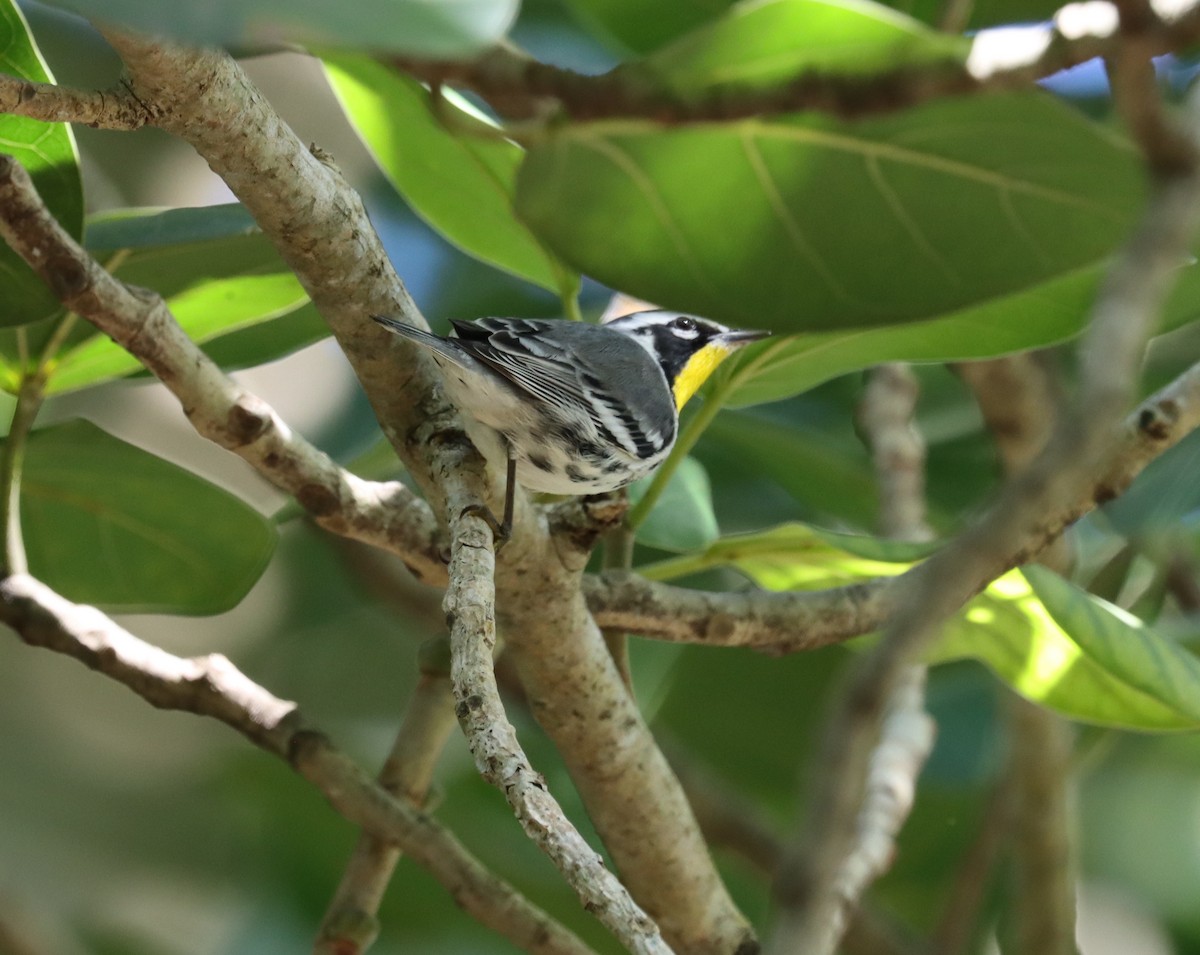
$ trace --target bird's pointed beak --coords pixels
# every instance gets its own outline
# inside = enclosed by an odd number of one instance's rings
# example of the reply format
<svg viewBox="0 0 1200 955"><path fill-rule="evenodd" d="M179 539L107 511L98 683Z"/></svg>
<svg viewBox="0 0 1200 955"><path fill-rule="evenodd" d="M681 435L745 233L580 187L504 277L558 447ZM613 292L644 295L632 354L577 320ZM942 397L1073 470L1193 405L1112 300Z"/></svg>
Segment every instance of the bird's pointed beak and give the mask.
<svg viewBox="0 0 1200 955"><path fill-rule="evenodd" d="M719 340L722 345L731 350L737 349L770 336L772 332L761 330L731 330L721 334Z"/></svg>

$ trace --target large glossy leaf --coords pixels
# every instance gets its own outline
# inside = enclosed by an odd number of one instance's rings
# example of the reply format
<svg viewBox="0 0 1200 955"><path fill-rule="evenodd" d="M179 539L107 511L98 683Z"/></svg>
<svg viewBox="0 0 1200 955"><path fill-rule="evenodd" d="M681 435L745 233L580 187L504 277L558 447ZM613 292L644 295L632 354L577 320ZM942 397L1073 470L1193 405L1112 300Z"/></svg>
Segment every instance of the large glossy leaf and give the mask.
<svg viewBox="0 0 1200 955"><path fill-rule="evenodd" d="M323 55L326 72L348 118L390 182L426 221L467 253L557 293L578 282L516 217L513 208L514 178L524 150L447 98L435 111L428 91L421 84L365 55L330 53Z"/></svg>
<svg viewBox="0 0 1200 955"><path fill-rule="evenodd" d="M1160 634L1141 619L1113 604L1091 594L1040 565L1024 568L1023 574L1052 618L1087 654L1113 673L1119 674L1125 683L1170 706L1189 719L1200 722L1200 661L1194 653Z"/></svg>
<svg viewBox="0 0 1200 955"><path fill-rule="evenodd" d="M88 223L87 247L121 280L158 291L182 327L197 342L210 342L284 316L303 305L307 298L301 284L241 206L236 205L172 210L128 210ZM82 321L60 351L48 383L48 393L71 391L137 372L141 366L129 353ZM310 339L311 328L279 330L279 337L270 343L257 336L253 351L258 361L279 357L298 346L295 338ZM0 352L12 362L12 341L0 339Z"/></svg>
<svg viewBox="0 0 1200 955"><path fill-rule="evenodd" d="M965 22L957 22L950 25L956 28L980 29L1005 24L1025 24L1049 21L1063 5L1055 0L976 0L969 4L949 5L941 0L889 0L886 5L935 26L942 26L951 7L957 7L959 15L966 18Z"/></svg>
<svg viewBox="0 0 1200 955"><path fill-rule="evenodd" d="M54 4L89 17L127 25L143 32L170 35L197 45L241 46L295 42L370 48L431 57L455 57L469 55L502 38L513 21L518 5L517 0L357 0L353 3L334 4L319 0L207 0L201 3L165 3L158 0L53 0Z"/></svg>
<svg viewBox="0 0 1200 955"><path fill-rule="evenodd" d="M70 234L78 238L82 232L83 200L75 141L67 124L50 124L8 114L0 114L0 150L16 157L29 172L41 197L55 217ZM61 306L45 285L6 244L0 242L0 283L3 287L0 327L16 326L36 321L60 310ZM50 82L52 78L34 43L22 14L12 0L0 0L0 50L4 50L2 68L5 73L38 82Z"/></svg>
<svg viewBox="0 0 1200 955"><path fill-rule="evenodd" d="M963 39L931 30L918 21L866 0L764 0L734 5L725 16L699 28L645 59L641 66L675 89L686 93L728 83L743 86L778 83L807 70L870 73L898 66L965 56L969 46Z"/></svg>
<svg viewBox="0 0 1200 955"><path fill-rule="evenodd" d="M274 318L228 332L203 343L203 350L224 370L235 370L250 367L277 360L331 335L329 327L314 305L310 302L299 308Z"/></svg>
<svg viewBox="0 0 1200 955"><path fill-rule="evenodd" d="M641 122L611 122L569 126L532 148L518 179L517 210L565 260L605 283L657 302L721 318L736 325L796 332L914 322L973 307L1086 270L1109 255L1126 233L1143 191L1136 156L1121 142L1046 95L1024 94L947 101L851 125L811 116L665 129ZM1041 314L1013 315L1018 323L1042 323Z"/></svg>
<svg viewBox="0 0 1200 955"><path fill-rule="evenodd" d="M979 659L1022 695L1072 718L1093 723L1147 730L1169 730L1200 727L1200 661L1156 635L1134 618L1083 592L1049 572L1036 567L1009 573L995 581L948 623L928 658L931 663L967 658ZM735 566L770 590L813 590L899 573L927 548L834 535L799 524L788 524L758 533L722 538L699 554L665 560L638 570L653 579L669 579L720 565Z"/></svg>
<svg viewBox="0 0 1200 955"><path fill-rule="evenodd" d="M834 377L887 361L940 362L986 358L1060 343L1078 335L1088 320L1093 299L1107 263L1103 262L1049 281L1028 290L990 300L925 322L838 331L808 333L775 339L745 350L718 368L714 378L724 403L736 407L778 400L802 392ZM1177 284L1169 298L1159 327L1164 333L1200 318L1200 266L1190 265L1181 268Z"/></svg>
<svg viewBox="0 0 1200 955"><path fill-rule="evenodd" d="M216 613L236 605L259 577L277 542L273 526L253 509L225 491L175 465L117 439L85 421L74 421L33 432L29 438L21 494L22 523L31 572L75 601L90 603L114 612Z"/></svg>

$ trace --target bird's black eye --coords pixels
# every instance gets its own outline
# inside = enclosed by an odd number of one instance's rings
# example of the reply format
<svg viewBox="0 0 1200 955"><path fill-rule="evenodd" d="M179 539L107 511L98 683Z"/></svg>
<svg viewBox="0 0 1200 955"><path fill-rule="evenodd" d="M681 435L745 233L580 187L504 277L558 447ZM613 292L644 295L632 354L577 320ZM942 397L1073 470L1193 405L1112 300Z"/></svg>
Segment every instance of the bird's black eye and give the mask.
<svg viewBox="0 0 1200 955"><path fill-rule="evenodd" d="M685 332L691 332L696 330L698 326L696 320L690 317L684 316L679 316L673 320L671 324L674 329Z"/></svg>

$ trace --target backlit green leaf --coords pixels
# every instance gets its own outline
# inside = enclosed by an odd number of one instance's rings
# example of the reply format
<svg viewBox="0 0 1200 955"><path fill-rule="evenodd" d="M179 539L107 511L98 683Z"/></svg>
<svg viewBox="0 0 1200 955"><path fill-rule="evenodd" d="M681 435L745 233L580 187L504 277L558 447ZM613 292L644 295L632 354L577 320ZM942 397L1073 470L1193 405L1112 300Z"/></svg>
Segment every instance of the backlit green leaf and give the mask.
<svg viewBox="0 0 1200 955"><path fill-rule="evenodd" d="M68 125L42 122L9 114L0 114L0 151L14 156L29 172L41 198L66 231L77 238L82 234L83 200L75 140ZM60 310L61 306L46 286L5 243L0 242L0 283L3 287L0 327L16 326L39 320ZM52 78L31 36L23 15L12 0L0 0L0 48L3 52L3 72L36 82L51 82Z"/></svg>
<svg viewBox="0 0 1200 955"><path fill-rule="evenodd" d="M1032 567L1002 575L946 624L928 659L931 664L965 658L978 659L1021 694L1070 718L1102 725L1147 730L1170 730L1200 727L1200 660L1159 636L1133 617L1091 596L1042 568ZM721 565L735 566L769 590L815 590L894 575L906 570L904 559L926 548L847 538L799 524L786 524L760 533L723 537L698 554L669 559L638 569L651 579L670 579Z"/></svg>
<svg viewBox="0 0 1200 955"><path fill-rule="evenodd" d="M1200 725L1200 665L1189 655L1110 606L1041 568L1031 567L1002 576L946 626L930 662L965 657L978 658L1021 694L1068 717L1096 724L1146 730L1192 729Z"/></svg>

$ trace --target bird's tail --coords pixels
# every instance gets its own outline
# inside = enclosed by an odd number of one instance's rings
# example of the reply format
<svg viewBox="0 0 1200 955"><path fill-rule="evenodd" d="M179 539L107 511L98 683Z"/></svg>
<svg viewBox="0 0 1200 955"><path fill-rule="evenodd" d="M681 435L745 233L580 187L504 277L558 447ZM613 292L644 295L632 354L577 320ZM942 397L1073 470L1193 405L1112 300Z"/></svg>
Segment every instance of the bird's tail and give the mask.
<svg viewBox="0 0 1200 955"><path fill-rule="evenodd" d="M443 356L459 366L464 364L464 357L461 349L454 344L453 340L449 340L389 317L378 315L371 315L373 320L390 331L432 350Z"/></svg>

